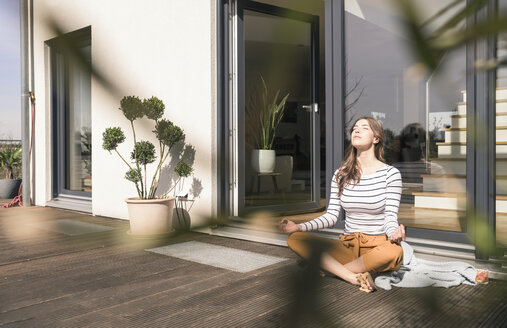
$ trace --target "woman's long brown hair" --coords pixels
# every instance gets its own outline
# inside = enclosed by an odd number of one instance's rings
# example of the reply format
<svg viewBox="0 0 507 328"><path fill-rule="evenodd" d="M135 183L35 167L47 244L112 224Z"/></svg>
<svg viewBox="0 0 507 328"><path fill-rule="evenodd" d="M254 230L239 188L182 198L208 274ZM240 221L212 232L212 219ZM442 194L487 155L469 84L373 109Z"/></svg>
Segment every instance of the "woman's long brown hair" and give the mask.
<svg viewBox="0 0 507 328"><path fill-rule="evenodd" d="M336 181L338 185L338 196L341 196L345 187L352 181L356 184L359 182L361 175L361 170L357 158L357 150L352 145L352 140L347 148L345 158L336 177ZM376 119L369 117L361 117L356 120L348 132L352 139L352 134L355 124L360 120L367 120L374 135L378 140L374 147L374 153L376 158L380 161L385 162L383 157L384 149L384 132L381 124Z"/></svg>

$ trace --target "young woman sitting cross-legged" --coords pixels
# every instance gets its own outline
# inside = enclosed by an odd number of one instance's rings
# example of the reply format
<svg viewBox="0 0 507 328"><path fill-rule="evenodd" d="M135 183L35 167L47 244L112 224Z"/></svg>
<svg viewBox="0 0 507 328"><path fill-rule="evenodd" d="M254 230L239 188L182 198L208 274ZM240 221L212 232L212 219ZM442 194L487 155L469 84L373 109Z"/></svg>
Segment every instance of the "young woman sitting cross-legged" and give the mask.
<svg viewBox="0 0 507 328"><path fill-rule="evenodd" d="M362 291L371 292L376 288L369 272L380 272L400 269L403 253L399 242L405 239L405 227L398 224L397 218L402 188L401 176L399 170L392 166L385 164L383 159L384 143L384 134L381 124L373 118L364 117L357 120L350 131L351 144L347 150L345 159L340 167L335 173L332 180L330 201L326 213L318 218L299 224L284 218L279 223L282 232L290 234L287 241L288 247L304 259L309 259L311 252L311 244L317 242L326 245L321 260L322 269L360 287ZM337 221L341 207L346 212L344 235L339 236L339 240L322 238L306 232L334 226Z"/></svg>

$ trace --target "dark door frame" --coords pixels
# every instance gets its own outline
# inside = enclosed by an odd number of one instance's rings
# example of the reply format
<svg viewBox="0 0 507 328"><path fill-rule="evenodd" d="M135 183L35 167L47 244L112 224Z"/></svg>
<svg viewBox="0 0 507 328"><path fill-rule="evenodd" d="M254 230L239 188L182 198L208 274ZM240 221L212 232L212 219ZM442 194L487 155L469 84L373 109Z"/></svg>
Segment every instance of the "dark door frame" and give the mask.
<svg viewBox="0 0 507 328"><path fill-rule="evenodd" d="M484 136L480 144L467 142L467 219L468 229L474 236L472 241L467 233L417 228L407 228L407 235L416 238L462 244L475 244L478 238L490 240L492 244L496 244L495 225L496 221L495 208L495 127L495 104L496 72L490 71L486 73L469 74L467 80L467 116L479 119L486 123L488 128L482 132ZM330 183L333 173L343 159L344 149L345 68L345 15L344 0L330 0L325 2L325 47L326 97L326 195L329 195ZM218 0L217 12L218 22L218 96L218 160L221 164L218 168L218 213L229 213L230 202L229 193L232 187L229 175L228 159L229 149L227 145L229 138L228 104L229 98L228 90L229 72L228 41L229 33L227 21L232 17L227 0ZM496 50L496 38L489 38L485 41L469 44L466 49L467 63L467 72L473 72L475 60L489 56ZM488 6L476 15L493 15L496 11L496 0L489 0ZM472 135L478 131L473 120L467 120L467 140L473 140ZM476 225L486 223L491 227L480 236L476 234ZM487 259L490 254L476 249L476 258ZM474 219L477 208L484 213L479 222ZM475 19L471 17L468 22Z"/></svg>
<svg viewBox="0 0 507 328"><path fill-rule="evenodd" d="M467 78L467 117L472 119L467 119L466 171L467 175L466 183L467 199L467 227L475 245L481 245L476 250L476 259L486 259L497 253L496 232L496 70L480 71L474 69L476 62L480 60L485 61L496 56L497 36L491 36L467 45L467 72L471 72ZM496 15L498 8L497 0L489 0L487 4L473 16L468 17L467 24L473 24L478 19L487 19Z"/></svg>
<svg viewBox="0 0 507 328"><path fill-rule="evenodd" d="M319 91L319 69L318 71L319 49L319 17L314 15L296 11L291 9L282 8L263 3L251 1L237 1L236 14L238 18L237 27L237 31L236 54L238 59L237 70L237 88L238 92L237 99L237 108L244 108L245 103L244 94L244 77L245 69L243 60L244 56L243 41L242 36L244 35L243 16L244 10L248 10L280 17L286 17L310 23L311 29L311 40L312 84L312 88L311 93L312 103L318 103ZM238 200L238 207L239 215L243 215L253 211L266 210L287 213L304 210L315 209L320 208L320 136L319 113L312 112L312 128L311 132L313 137L312 152L312 176L311 181L313 182L312 195L312 200L302 203L287 204L271 206L257 206L250 208L245 208L244 199L241 195L245 195L245 185L239 181L237 186L239 195ZM240 179L245 176L245 164L240 159L237 175ZM244 129L238 128L237 132L238 136L238 142L241 146L245 138ZM244 159L245 155L243 147L237 147L237 158ZM243 122L244 114L242 110L237 110L237 122ZM228 63L223 63L222 68L228 67ZM222 107L230 108L227 105ZM225 122L221 120L221 125ZM229 72L228 76L232 78ZM224 41L228 40L228 36Z"/></svg>

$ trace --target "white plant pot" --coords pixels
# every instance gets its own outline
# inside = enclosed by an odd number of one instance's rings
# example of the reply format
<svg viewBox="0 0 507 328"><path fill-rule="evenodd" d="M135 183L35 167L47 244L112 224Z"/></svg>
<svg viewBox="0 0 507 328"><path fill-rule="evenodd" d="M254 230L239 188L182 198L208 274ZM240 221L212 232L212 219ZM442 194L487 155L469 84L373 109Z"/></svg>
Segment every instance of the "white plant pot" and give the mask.
<svg viewBox="0 0 507 328"><path fill-rule="evenodd" d="M275 158L276 154L275 150L266 150L256 149L252 150L251 157L251 161L252 167L256 173L270 173L274 172L275 166Z"/></svg>
<svg viewBox="0 0 507 328"><path fill-rule="evenodd" d="M152 236L168 234L174 232L172 221L175 197L170 197L162 199L155 199L141 200L137 197L133 198L129 198L125 200L127 204L130 222L130 230L129 234L133 236Z"/></svg>

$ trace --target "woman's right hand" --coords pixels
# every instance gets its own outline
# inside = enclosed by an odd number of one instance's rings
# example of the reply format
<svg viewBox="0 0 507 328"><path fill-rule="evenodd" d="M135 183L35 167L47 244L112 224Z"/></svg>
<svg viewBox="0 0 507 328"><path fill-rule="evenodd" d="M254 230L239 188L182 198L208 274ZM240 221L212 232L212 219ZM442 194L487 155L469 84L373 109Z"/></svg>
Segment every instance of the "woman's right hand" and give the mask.
<svg viewBox="0 0 507 328"><path fill-rule="evenodd" d="M287 219L282 219L279 224L280 230L284 233L290 234L291 233L301 231L301 227L292 221L291 221Z"/></svg>

